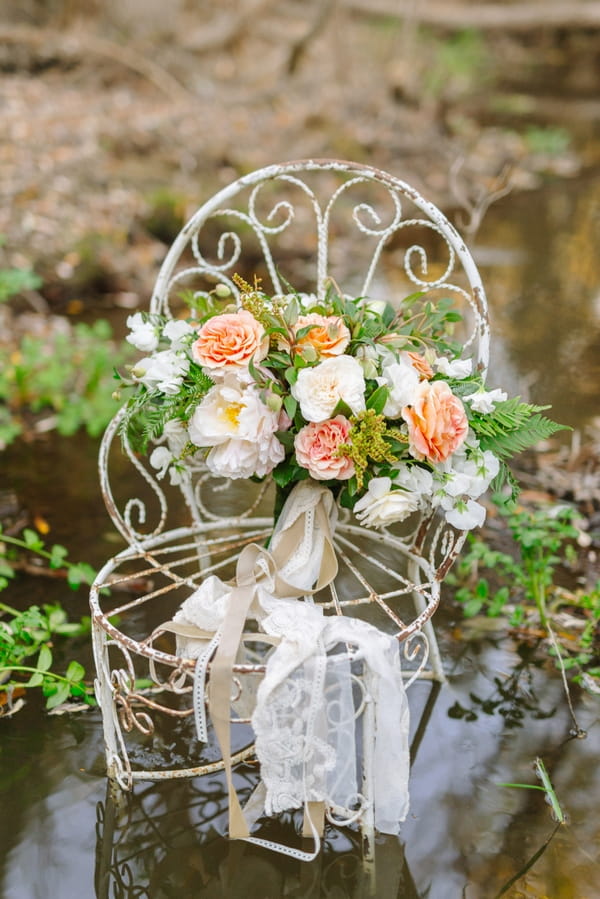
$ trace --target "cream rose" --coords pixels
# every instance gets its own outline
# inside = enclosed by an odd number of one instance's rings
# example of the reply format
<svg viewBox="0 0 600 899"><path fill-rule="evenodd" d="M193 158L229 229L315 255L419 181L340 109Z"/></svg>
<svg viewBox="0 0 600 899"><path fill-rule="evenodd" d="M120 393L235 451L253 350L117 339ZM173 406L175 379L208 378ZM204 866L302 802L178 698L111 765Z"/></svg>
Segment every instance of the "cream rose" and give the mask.
<svg viewBox="0 0 600 899"><path fill-rule="evenodd" d="M262 402L258 389L252 385L242 384L230 373L223 381L210 389L191 417L188 427L189 438L197 447L213 447L206 458L207 466L214 475L235 479L250 477L254 475L261 477L269 473L285 456L284 448L274 433L279 427L279 414L271 410Z"/></svg>
<svg viewBox="0 0 600 899"><path fill-rule="evenodd" d="M313 422L302 428L295 437L294 445L298 464L302 467L307 469L312 477L317 480L328 480L332 479L341 480L349 479L354 473L354 464L348 456L338 455L338 449L343 443L348 443L351 429L351 424L345 416L339 415L334 418L319 423Z"/></svg>
<svg viewBox="0 0 600 899"><path fill-rule="evenodd" d="M370 527L380 527L401 521L420 508L421 500L419 495L405 489L392 489L392 480L388 477L372 478L369 483L367 492L354 504L354 513L362 525Z"/></svg>
<svg viewBox="0 0 600 899"><path fill-rule="evenodd" d="M341 355L349 344L351 335L349 330L341 318L334 316L324 316L318 313L313 313L306 315L301 315L294 326L295 336L300 330L310 327L310 331L295 340L298 347L310 346L314 348L319 358L328 358Z"/></svg>
<svg viewBox="0 0 600 899"><path fill-rule="evenodd" d="M302 416L309 422L321 422L331 417L337 404L342 401L349 407L353 414L357 414L365 409L365 382L362 368L357 360L349 356L341 356L327 359L313 367L300 369L296 383L291 388L292 395L299 403Z"/></svg>
<svg viewBox="0 0 600 899"><path fill-rule="evenodd" d="M408 425L409 439L409 450L414 457L421 460L425 458L434 463L443 462L464 442L468 432L468 420L461 400L453 394L445 381L422 381L417 390L413 403L402 410L402 416Z"/></svg>
<svg viewBox="0 0 600 899"><path fill-rule="evenodd" d="M252 359L257 364L268 354L269 340L262 325L246 309L235 313L228 313L212 317L199 329L196 340L192 344L192 357L200 365L210 370L234 371L241 368L246 369Z"/></svg>

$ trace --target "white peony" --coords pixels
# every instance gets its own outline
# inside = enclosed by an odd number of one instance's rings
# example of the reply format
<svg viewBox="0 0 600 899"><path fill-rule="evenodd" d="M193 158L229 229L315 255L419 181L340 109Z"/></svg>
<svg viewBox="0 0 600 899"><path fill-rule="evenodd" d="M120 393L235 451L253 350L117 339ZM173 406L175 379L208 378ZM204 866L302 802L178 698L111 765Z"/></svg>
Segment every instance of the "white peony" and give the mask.
<svg viewBox="0 0 600 899"><path fill-rule="evenodd" d="M389 393L383 412L387 418L396 419L400 417L404 407L413 404L416 391L420 382L419 374L409 362L402 358L398 361L384 364L381 377L377 379L379 384L383 384L388 387Z"/></svg>
<svg viewBox="0 0 600 899"><path fill-rule="evenodd" d="M468 359L457 359L450 361L444 357L438 357L433 363L433 367L437 372L449 377L457 379L463 379L469 376L472 372L472 360Z"/></svg>
<svg viewBox="0 0 600 899"><path fill-rule="evenodd" d="M136 348L143 352L152 352L158 347L159 339L156 327L139 312L128 316L126 323L132 332L125 339Z"/></svg>
<svg viewBox="0 0 600 899"><path fill-rule="evenodd" d="M313 367L301 369L298 374L298 379L291 389L291 393L300 405L301 414L308 422L321 422L330 418L339 402L343 401L350 409L353 415L365 410L365 399L364 395L366 386L362 368L358 361L352 357L344 355L327 359Z"/></svg>
<svg viewBox="0 0 600 899"><path fill-rule="evenodd" d="M495 403L507 400L507 394L500 389L495 389L490 391L486 391L482 390L463 397L463 401L470 403L472 409L483 414L487 414L492 413Z"/></svg>
<svg viewBox="0 0 600 899"><path fill-rule="evenodd" d="M410 491L402 489L392 489L392 480L388 477L372 478L369 483L367 493L356 502L354 509L354 513L362 525L370 527L381 527L403 520L419 509L421 502L420 496Z"/></svg>
<svg viewBox="0 0 600 899"><path fill-rule="evenodd" d="M257 386L243 384L236 376L226 375L224 380L210 389L191 417L188 428L189 438L198 447L213 447L207 457L206 463L210 471L217 476L233 479L267 475L285 456L284 448L274 433L279 427L279 415L262 402Z"/></svg>
<svg viewBox="0 0 600 899"><path fill-rule="evenodd" d="M150 390L158 390L168 395L174 395L178 393L182 382L189 369L190 362L186 357L171 350L164 350L139 361L132 372L133 376Z"/></svg>

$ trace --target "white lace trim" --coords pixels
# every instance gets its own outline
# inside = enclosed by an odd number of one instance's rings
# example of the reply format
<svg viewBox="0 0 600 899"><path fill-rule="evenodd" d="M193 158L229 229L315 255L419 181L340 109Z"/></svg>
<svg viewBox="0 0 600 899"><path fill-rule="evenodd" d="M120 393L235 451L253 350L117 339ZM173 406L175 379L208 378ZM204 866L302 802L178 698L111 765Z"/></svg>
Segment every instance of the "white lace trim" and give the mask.
<svg viewBox="0 0 600 899"><path fill-rule="evenodd" d="M357 816L357 712L352 690L356 680L352 667L361 664L361 682L368 695L358 699L373 703L374 731L365 738L371 741L373 768L372 797L376 829L386 833L396 833L408 810L409 749L408 744L409 715L396 639L357 619L324 616L320 607L312 603L275 595L274 577L267 575L259 581L250 614L259 622L261 632L279 639L267 659L266 672L258 688L252 719L264 792L264 811L270 815L301 807L308 802L323 801L340 818L350 822ZM279 569L279 577L296 588L310 590L318 579L326 536L315 509L323 494L308 482L300 482L287 500L274 532L272 546L274 554L283 535L304 515L304 526L293 553ZM232 587L212 575L183 603L174 620L212 632L218 632L227 613ZM199 660L195 703L203 703L205 665L214 645L207 641L178 637L178 653ZM196 707L199 736L205 738L205 716ZM333 500L329 506L329 519L335 515Z"/></svg>

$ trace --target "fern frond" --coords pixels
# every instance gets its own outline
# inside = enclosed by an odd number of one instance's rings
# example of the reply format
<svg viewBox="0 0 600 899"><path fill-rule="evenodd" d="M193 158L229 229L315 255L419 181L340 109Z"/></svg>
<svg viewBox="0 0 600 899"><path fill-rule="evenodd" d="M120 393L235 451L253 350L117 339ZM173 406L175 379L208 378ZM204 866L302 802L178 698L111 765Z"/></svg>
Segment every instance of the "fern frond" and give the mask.
<svg viewBox="0 0 600 899"><path fill-rule="evenodd" d="M540 414L548 407L521 402L519 397L496 404L492 413L485 415L473 414L470 423L479 439L482 450L491 450L499 459L505 459L517 454L543 440L565 427Z"/></svg>

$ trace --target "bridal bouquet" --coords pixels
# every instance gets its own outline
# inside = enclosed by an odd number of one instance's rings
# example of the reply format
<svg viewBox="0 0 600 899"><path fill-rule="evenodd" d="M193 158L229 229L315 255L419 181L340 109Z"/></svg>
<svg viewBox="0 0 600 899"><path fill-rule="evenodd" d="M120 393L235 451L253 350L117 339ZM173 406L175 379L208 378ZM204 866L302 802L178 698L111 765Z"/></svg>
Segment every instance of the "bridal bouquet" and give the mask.
<svg viewBox="0 0 600 899"><path fill-rule="evenodd" d="M168 472L173 484L189 477L189 462L202 463L214 476L231 479L272 477L283 492L309 477L338 493L340 505L352 509L360 524L380 528L405 519L414 512L438 509L452 526L463 531L483 524L485 507L477 501L488 488L499 489L506 483L518 490L505 462L513 455L561 428L541 414L545 407L524 403L499 389L487 390L482 376L452 336L460 316L448 298L434 303L418 292L395 305L344 296L332 282L324 298L294 293L270 296L234 275L241 296L236 305L227 285L218 285L211 294L190 295L190 318L175 319L140 313L128 317L128 341L145 354L122 383L133 388L124 425L136 450L148 453L151 441L164 438L151 452L150 462L161 478Z"/></svg>

